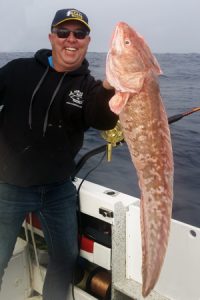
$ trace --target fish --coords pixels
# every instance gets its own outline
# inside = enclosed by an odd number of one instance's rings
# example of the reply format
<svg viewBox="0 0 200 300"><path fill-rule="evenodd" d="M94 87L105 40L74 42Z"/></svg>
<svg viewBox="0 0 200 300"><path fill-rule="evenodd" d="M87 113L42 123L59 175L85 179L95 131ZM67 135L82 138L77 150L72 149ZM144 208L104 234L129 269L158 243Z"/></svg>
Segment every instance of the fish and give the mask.
<svg viewBox="0 0 200 300"><path fill-rule="evenodd" d="M140 192L140 215L142 250L142 296L146 298L155 286L159 278L166 254L169 238L172 212L173 196L174 165L172 143L166 110L161 96L158 78L162 71L156 58L152 53L150 48L144 38L132 27L124 22L118 22L115 28L111 40L111 44L107 54L106 63L106 78L110 85L114 87L115 91L115 95L110 99L109 104L111 110L118 115L125 141L127 144L133 164L136 170Z"/></svg>

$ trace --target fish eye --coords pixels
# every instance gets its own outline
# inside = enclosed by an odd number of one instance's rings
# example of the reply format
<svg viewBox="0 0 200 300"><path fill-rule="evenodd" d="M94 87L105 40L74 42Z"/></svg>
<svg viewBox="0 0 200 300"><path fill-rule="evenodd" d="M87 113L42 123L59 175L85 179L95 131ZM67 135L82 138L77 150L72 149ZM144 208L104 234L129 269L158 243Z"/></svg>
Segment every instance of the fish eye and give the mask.
<svg viewBox="0 0 200 300"><path fill-rule="evenodd" d="M125 45L130 45L131 44L130 40L126 39L128 40L125 40Z"/></svg>

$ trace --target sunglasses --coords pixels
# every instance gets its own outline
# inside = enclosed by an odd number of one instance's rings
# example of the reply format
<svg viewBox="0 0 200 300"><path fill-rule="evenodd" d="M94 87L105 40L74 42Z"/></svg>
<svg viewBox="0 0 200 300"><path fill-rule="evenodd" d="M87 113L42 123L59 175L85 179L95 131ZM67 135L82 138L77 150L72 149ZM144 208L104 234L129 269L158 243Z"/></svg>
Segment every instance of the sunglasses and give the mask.
<svg viewBox="0 0 200 300"><path fill-rule="evenodd" d="M88 31L82 30L71 30L64 28L53 28L52 31L52 33L58 34L56 35L60 38L68 38L70 35L70 33L74 33L73 34L76 39L84 39L89 33Z"/></svg>

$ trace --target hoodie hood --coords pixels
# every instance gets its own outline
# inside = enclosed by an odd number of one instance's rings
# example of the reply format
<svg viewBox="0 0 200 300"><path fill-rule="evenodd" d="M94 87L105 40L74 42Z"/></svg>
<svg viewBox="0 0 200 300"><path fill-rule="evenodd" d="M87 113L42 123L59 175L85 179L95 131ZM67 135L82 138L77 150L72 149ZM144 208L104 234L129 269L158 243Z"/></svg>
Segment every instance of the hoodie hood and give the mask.
<svg viewBox="0 0 200 300"><path fill-rule="evenodd" d="M41 49L36 52L34 58L35 56L36 61L40 63L42 65L47 67L48 65L49 67L48 57L51 56L52 56L52 51L48 49Z"/></svg>
<svg viewBox="0 0 200 300"><path fill-rule="evenodd" d="M52 56L52 51L48 49L41 49L35 53L35 58L37 62L38 62L45 67L48 67L49 65L48 57L51 56ZM69 74L73 76L74 75L78 75L89 74L90 72L89 68L89 64L87 60L85 58L81 66L77 69L73 71L68 72ZM55 69L54 71L56 72ZM52 67L51 69L53 69Z"/></svg>

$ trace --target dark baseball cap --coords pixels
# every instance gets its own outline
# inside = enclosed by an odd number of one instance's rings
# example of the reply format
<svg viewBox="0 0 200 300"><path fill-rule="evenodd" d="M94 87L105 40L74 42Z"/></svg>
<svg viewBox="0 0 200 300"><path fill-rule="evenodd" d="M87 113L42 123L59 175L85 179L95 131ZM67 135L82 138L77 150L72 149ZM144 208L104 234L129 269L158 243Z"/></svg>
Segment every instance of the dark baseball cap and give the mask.
<svg viewBox="0 0 200 300"><path fill-rule="evenodd" d="M86 15L80 11L76 9L71 8L69 9L62 9L57 11L51 25L51 27L53 27L57 26L62 23L69 20L75 20L80 22L86 26L89 31L90 31L90 28L88 24L88 19Z"/></svg>

